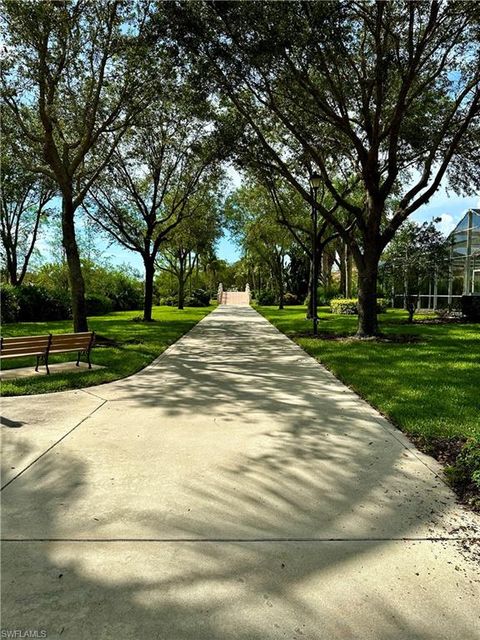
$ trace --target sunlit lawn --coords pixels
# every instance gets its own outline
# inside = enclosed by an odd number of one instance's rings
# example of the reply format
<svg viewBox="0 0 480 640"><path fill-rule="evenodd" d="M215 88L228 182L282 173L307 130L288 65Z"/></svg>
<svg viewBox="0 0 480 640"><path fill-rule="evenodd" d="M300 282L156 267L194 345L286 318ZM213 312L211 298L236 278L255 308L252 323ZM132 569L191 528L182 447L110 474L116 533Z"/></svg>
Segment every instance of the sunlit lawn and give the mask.
<svg viewBox="0 0 480 640"><path fill-rule="evenodd" d="M379 317L384 334L414 334L421 338L421 342L400 344L373 341L318 339L294 336L311 330L311 321L305 320L305 307L287 307L283 312L273 307L256 307L259 311L279 329L292 337L307 352L323 363L338 377L407 432L427 436L466 436L480 433L480 324L405 324L406 313L400 310L390 310ZM342 335L354 334L357 322L356 316L331 315L326 307L320 310L319 332Z"/></svg>
<svg viewBox="0 0 480 640"><path fill-rule="evenodd" d="M100 344L92 349L92 362L105 367L104 369L67 373L53 373L49 376L36 376L2 382L2 392L3 396L43 393L85 387L122 378L142 369L191 328L215 307L211 306L202 308L188 308L181 310L170 307L154 307L153 314L155 322L149 323L137 322L140 311L116 312L108 315L89 318L89 329L94 330L98 336ZM1 329L3 337L71 332L73 327L71 321L4 324ZM2 361L2 369L30 366L34 370L35 357L20 359L15 359ZM75 354L51 356L50 363L75 360ZM100 343L105 338L109 341L114 341L113 345L105 346Z"/></svg>

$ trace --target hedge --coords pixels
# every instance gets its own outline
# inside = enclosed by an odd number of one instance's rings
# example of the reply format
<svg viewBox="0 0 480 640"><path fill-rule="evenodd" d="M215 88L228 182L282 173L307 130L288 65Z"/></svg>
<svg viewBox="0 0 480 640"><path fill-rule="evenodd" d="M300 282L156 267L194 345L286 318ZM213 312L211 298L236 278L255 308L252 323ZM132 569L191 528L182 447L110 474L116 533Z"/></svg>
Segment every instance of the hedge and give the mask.
<svg viewBox="0 0 480 640"><path fill-rule="evenodd" d="M350 299L337 298L330 301L330 307L331 313L337 314L350 315L358 315L358 299L354 298ZM387 307L387 301L382 298L377 298L377 313L382 313L386 311Z"/></svg>
<svg viewBox="0 0 480 640"><path fill-rule="evenodd" d="M10 284L2 284L0 292L0 319L2 324L10 322L17 322L19 311L19 304L16 293L16 289Z"/></svg>

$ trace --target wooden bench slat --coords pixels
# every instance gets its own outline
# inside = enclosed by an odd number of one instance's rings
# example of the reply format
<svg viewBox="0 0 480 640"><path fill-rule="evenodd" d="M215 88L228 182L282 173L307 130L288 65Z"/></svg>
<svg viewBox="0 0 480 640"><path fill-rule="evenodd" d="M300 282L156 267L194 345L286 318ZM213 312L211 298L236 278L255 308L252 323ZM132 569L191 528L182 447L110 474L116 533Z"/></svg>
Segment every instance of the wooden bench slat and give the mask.
<svg viewBox="0 0 480 640"><path fill-rule="evenodd" d="M52 340L50 344L53 345L59 345L82 344L86 344L88 345L91 341L91 339L76 340L70 339L72 340Z"/></svg>
<svg viewBox="0 0 480 640"><path fill-rule="evenodd" d="M88 347L86 347L82 348L78 346L74 347L60 347L57 349L53 348L49 349L48 353L67 353L67 351L82 351Z"/></svg>
<svg viewBox="0 0 480 640"><path fill-rule="evenodd" d="M87 348L90 343L90 340L52 340L51 345L52 349L54 347L69 347L77 345L80 346L87 346Z"/></svg>
<svg viewBox="0 0 480 640"><path fill-rule="evenodd" d="M47 349L47 345L42 346L38 346L29 348L23 346L12 348L2 349L1 355L3 356L15 354L15 353L22 354L20 353L30 354L45 353Z"/></svg>
<svg viewBox="0 0 480 640"><path fill-rule="evenodd" d="M43 338L48 339L50 334L34 334L36 335L22 336L15 336L3 337L3 340L6 341L25 340L29 340L37 338Z"/></svg>
<svg viewBox="0 0 480 640"><path fill-rule="evenodd" d="M52 339L57 340L61 338L86 338L90 339L92 336L92 332L91 331L76 333L52 333Z"/></svg>
<svg viewBox="0 0 480 640"><path fill-rule="evenodd" d="M48 346L48 342L39 342L31 344L21 344L17 343L13 345L4 345L1 350L2 353L14 350L33 350L46 349Z"/></svg>
<svg viewBox="0 0 480 640"><path fill-rule="evenodd" d="M52 340L91 340L93 334L89 333L52 333Z"/></svg>
<svg viewBox="0 0 480 640"><path fill-rule="evenodd" d="M91 340L91 336L68 336L66 337L62 336L58 336L52 335L52 342L87 342L87 343Z"/></svg>
<svg viewBox="0 0 480 640"><path fill-rule="evenodd" d="M25 338L3 338L2 343L3 348L8 345L18 345L27 344L25 345L39 343L48 344L49 340L49 336L34 336L29 339Z"/></svg>
<svg viewBox="0 0 480 640"><path fill-rule="evenodd" d="M8 338L2 338L0 356L1 359L9 359L17 357L36 356L37 360L36 372L38 370L39 358L43 357L45 365L47 369L47 374L49 373L48 362L48 356L52 353L57 354L61 353L78 352L77 365L78 365L81 353L86 354L88 360L89 368L91 368L90 355L90 351L94 343L95 336L94 332L79 332L81 333L59 334L51 334L44 336L24 336Z"/></svg>

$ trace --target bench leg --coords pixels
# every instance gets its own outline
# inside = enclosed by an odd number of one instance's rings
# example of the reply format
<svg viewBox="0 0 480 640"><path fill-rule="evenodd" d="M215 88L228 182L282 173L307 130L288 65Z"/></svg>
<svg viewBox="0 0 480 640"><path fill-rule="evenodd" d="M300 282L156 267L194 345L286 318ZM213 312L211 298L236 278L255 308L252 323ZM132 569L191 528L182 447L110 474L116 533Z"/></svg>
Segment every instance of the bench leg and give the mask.
<svg viewBox="0 0 480 640"><path fill-rule="evenodd" d="M50 373L48 365L48 357L44 355L40 355L36 357L37 359L35 370L37 372L38 372L40 364L46 365L45 366L47 371L47 375L51 374Z"/></svg>
<svg viewBox="0 0 480 640"><path fill-rule="evenodd" d="M78 367L80 362L81 353L79 350L77 359L76 364L77 368Z"/></svg>
<svg viewBox="0 0 480 640"><path fill-rule="evenodd" d="M87 353L88 368L91 369L92 367L90 357L90 349Z"/></svg>

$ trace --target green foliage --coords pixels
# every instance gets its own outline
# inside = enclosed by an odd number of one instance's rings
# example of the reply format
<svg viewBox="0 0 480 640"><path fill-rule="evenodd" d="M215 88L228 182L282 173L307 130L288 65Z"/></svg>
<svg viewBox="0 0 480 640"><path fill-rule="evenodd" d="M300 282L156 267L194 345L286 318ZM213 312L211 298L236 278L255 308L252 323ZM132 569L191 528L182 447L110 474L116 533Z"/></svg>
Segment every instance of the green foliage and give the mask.
<svg viewBox="0 0 480 640"><path fill-rule="evenodd" d="M334 284L332 285L320 286L317 291L318 301L319 305L328 305L333 298L339 297L340 291L339 287Z"/></svg>
<svg viewBox="0 0 480 640"><path fill-rule="evenodd" d="M480 386L480 369L478 362L480 343L480 324L417 324L414 328L416 342L402 341L412 333L412 327L406 324L407 313L402 310L389 310L387 315L380 316L382 334L393 341L367 341L351 339L344 336L354 335L357 323L356 316L331 315L327 307L320 309L319 333L328 335L327 339L298 337L294 339L302 348L329 368L339 378L391 419L406 432L429 437L467 437L480 436L480 425L478 417L478 390ZM290 308L283 311L265 307L258 310L279 329L288 334L302 334L311 329L311 322L305 319L305 307ZM342 339L328 339L335 335Z"/></svg>
<svg viewBox="0 0 480 640"><path fill-rule="evenodd" d="M480 491L480 435L467 439L463 447L454 464L446 467L446 474L449 481L457 490L463 491L473 485Z"/></svg>
<svg viewBox="0 0 480 640"><path fill-rule="evenodd" d="M16 289L11 285L7 284L2 284L0 291L0 321L3 325L5 323L16 322L18 319L19 309L19 305L16 293Z"/></svg>
<svg viewBox="0 0 480 640"><path fill-rule="evenodd" d="M106 262L100 264L92 260L83 259L82 266L85 282L87 297L98 296L110 298L111 307L114 311L133 310L141 309L143 302L143 285L138 276L128 265L114 266ZM68 291L68 272L66 264L62 262L44 264L33 274L29 276L30 281L48 289Z"/></svg>
<svg viewBox="0 0 480 640"><path fill-rule="evenodd" d="M311 198L306 177L308 170L318 169L323 181L319 196L327 191L335 206L319 202L320 217L334 226L349 246L357 267L360 287L370 294L377 287L371 274L376 273L381 253L405 219L432 197L441 181L454 175L453 187L473 191L478 182L478 93L470 89L479 83L478 46L478 11L476 3L424 2L290 2L164 3L179 47L179 59L190 54L197 81L212 82L231 102L239 120L250 123L239 134L237 165L255 164L257 172L266 167L272 184L280 173L311 205ZM376 331L375 306L366 302L359 318L359 335L373 335ZM351 188L344 176L354 176L360 188ZM339 207L348 214L339 219Z"/></svg>
<svg viewBox="0 0 480 640"><path fill-rule="evenodd" d="M18 158L26 150L21 144L10 113L5 109L2 110L1 131L2 144L0 161L2 169L2 197L0 201L0 228L1 250L5 271L10 283L15 286L22 285L35 250L38 237L53 210L46 208L54 194L52 182L43 175L32 173Z"/></svg>
<svg viewBox="0 0 480 640"><path fill-rule="evenodd" d="M291 306L300 304L300 302L298 298L295 294L288 292L284 294L284 304L287 305L291 305Z"/></svg>
<svg viewBox="0 0 480 640"><path fill-rule="evenodd" d="M275 295L272 291L264 290L263 291L259 291L257 295L256 300L259 305L264 305L266 306L275 304L275 299L276 301Z"/></svg>
<svg viewBox="0 0 480 640"><path fill-rule="evenodd" d="M418 296L428 285L432 280L436 271L440 275L446 271L449 258L449 248L446 238L435 226L434 222L419 224L412 221L407 221L401 227L382 255L380 274L384 289L389 291L393 289L407 296Z"/></svg>
<svg viewBox="0 0 480 640"><path fill-rule="evenodd" d="M45 393L70 389L87 387L119 379L132 374L148 365L171 344L188 331L215 307L179 310L165 307L154 307L153 312L154 323L133 322L134 317L138 316L138 311L114 312L106 316L93 317L89 321L89 329L96 331L97 343L92 353L92 361L105 368L71 373L57 372L49 376L28 377L2 381L2 395L6 396ZM2 335L7 336L39 335L49 333L63 333L71 331L71 321L57 321L53 322L22 323L4 325ZM34 365L31 358L8 360L2 363L2 369L7 369ZM72 360L72 354L59 354L50 358L51 362L63 362Z"/></svg>
<svg viewBox="0 0 480 640"><path fill-rule="evenodd" d="M18 321L23 322L34 322L54 320L65 320L71 318L71 313L69 296L65 292L51 289L38 285L28 284L15 288L15 294L19 305Z"/></svg>
<svg viewBox="0 0 480 640"><path fill-rule="evenodd" d="M113 278L112 287L104 294L111 300L114 311L123 311L141 309L143 305L143 285L139 280L124 273L116 272Z"/></svg>
<svg viewBox="0 0 480 640"><path fill-rule="evenodd" d="M279 218L280 214L276 202L267 188L259 182L251 178L228 197L225 206L227 224L231 232L235 235L245 254L245 265L252 276L251 283L258 278L271 281L274 285L277 293L277 300L285 289L286 265L286 257L292 245L293 237L285 226L280 223ZM290 196L289 207L295 207ZM288 195L292 196L291 189Z"/></svg>
<svg viewBox="0 0 480 640"><path fill-rule="evenodd" d="M165 296L160 298L159 300L159 304L161 305L174 307L177 306L178 302L178 296L173 295L171 296Z"/></svg>
<svg viewBox="0 0 480 640"><path fill-rule="evenodd" d="M335 298L330 301L330 305L331 313L335 314L352 315L358 315L358 299L353 299ZM377 298L377 313L384 313L387 308L387 301L382 298Z"/></svg>
<svg viewBox="0 0 480 640"><path fill-rule="evenodd" d="M185 301L186 306L191 307L205 307L209 306L210 302L210 293L202 289L195 289L189 297Z"/></svg>
<svg viewBox="0 0 480 640"><path fill-rule="evenodd" d="M335 298L330 301L330 308L331 312L335 314L354 315L358 313L357 305L358 301L357 299L349 299Z"/></svg>
<svg viewBox="0 0 480 640"><path fill-rule="evenodd" d="M105 315L113 311L113 306L112 301L108 297L101 294L89 294L86 296L86 300L87 316L98 316Z"/></svg>
<svg viewBox="0 0 480 640"><path fill-rule="evenodd" d="M309 257L303 248L296 243L293 243L289 250L289 262L286 268L286 287L287 291L295 295L299 301L304 301L308 293L310 269L310 262Z"/></svg>

